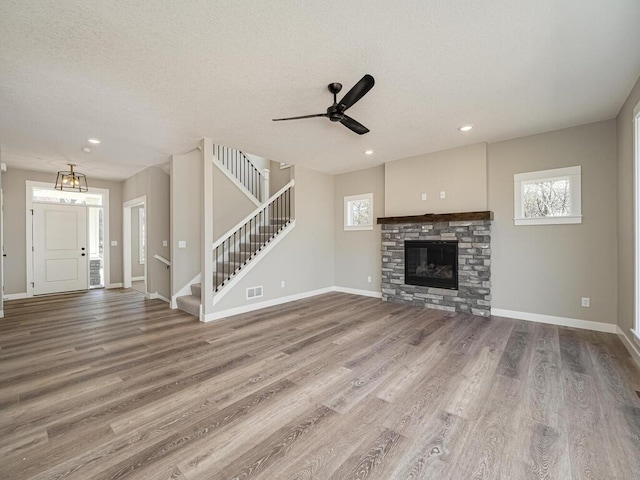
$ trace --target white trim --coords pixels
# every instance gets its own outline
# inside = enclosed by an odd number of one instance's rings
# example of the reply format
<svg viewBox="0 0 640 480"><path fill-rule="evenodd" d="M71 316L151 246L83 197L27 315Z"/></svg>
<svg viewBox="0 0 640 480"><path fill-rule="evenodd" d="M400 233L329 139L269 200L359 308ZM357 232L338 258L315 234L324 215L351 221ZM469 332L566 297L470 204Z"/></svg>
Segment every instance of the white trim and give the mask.
<svg viewBox="0 0 640 480"><path fill-rule="evenodd" d="M167 303L171 304L171 301L167 298L161 295L156 291L157 292L149 293L147 292L145 295L146 298L151 300L155 299L159 299Z"/></svg>
<svg viewBox="0 0 640 480"><path fill-rule="evenodd" d="M634 339L640 348L640 335L637 330L631 329L630 331L632 332Z"/></svg>
<svg viewBox="0 0 640 480"><path fill-rule="evenodd" d="M198 273L195 277L180 289L176 294L172 295L170 304L172 309L177 309L177 298L181 296L190 295L192 290L190 288L192 284L201 283L201 273Z"/></svg>
<svg viewBox="0 0 640 480"><path fill-rule="evenodd" d="M132 277L131 280L132 282L137 281L144 281L145 279L145 277L144 276L140 276L138 277Z"/></svg>
<svg viewBox="0 0 640 480"><path fill-rule="evenodd" d="M617 325L613 324L577 319L533 313L508 310L505 309L491 308L491 315L505 317L522 320L568 327L584 329L609 333L617 333Z"/></svg>
<svg viewBox="0 0 640 480"><path fill-rule="evenodd" d="M350 294L370 297L377 298L382 298L382 292L365 290L360 289L356 289L344 287L334 286L332 291L337 292Z"/></svg>
<svg viewBox="0 0 640 480"><path fill-rule="evenodd" d="M242 191L248 199L258 207L261 207L261 202L231 173L222 163L214 153L213 156L213 163L222 173L226 175L228 179L234 183L238 189ZM256 169L262 176L262 171L256 167Z"/></svg>
<svg viewBox="0 0 640 480"><path fill-rule="evenodd" d="M25 292L21 293L11 294L4 294L3 296L3 300L8 301L22 299L27 298L29 295Z"/></svg>
<svg viewBox="0 0 640 480"><path fill-rule="evenodd" d="M332 292L334 287L327 287L317 290L309 291L287 296L261 302L216 312L201 317L201 321L208 322L232 316L286 303Z"/></svg>
<svg viewBox="0 0 640 480"><path fill-rule="evenodd" d="M2 310L0 310L0 318L4 318L4 311Z"/></svg>
<svg viewBox="0 0 640 480"><path fill-rule="evenodd" d="M213 321L232 316L262 309L315 296L333 292L337 292L376 298L381 298L382 294L381 292L370 291L358 289L353 289L344 287L333 286L300 293L243 306L215 312L209 315L202 321L207 322Z"/></svg>
<svg viewBox="0 0 640 480"><path fill-rule="evenodd" d="M640 101L636 106L634 110L632 132L633 130L633 190L634 200L633 204L634 232L634 318L633 326L635 331L640 330L640 221L637 220L640 213Z"/></svg>
<svg viewBox="0 0 640 480"><path fill-rule="evenodd" d="M373 230L374 201L373 197L373 193L367 193L355 195L344 196L344 212L343 223L344 231L352 231ZM350 225L350 214L349 203L358 200L369 200L370 217L371 223L366 225Z"/></svg>
<svg viewBox="0 0 640 480"><path fill-rule="evenodd" d="M123 283L113 283L108 285L104 288L109 289L114 289L123 288Z"/></svg>
<svg viewBox="0 0 640 480"><path fill-rule="evenodd" d="M581 194L581 166L568 167L546 170L514 174L514 222L515 226L528 225L569 224L577 224L582 223ZM566 215L551 217L525 217L522 195L523 184L528 183L549 181L564 179L569 181L570 188L569 192L570 196L571 215Z"/></svg>
<svg viewBox="0 0 640 480"><path fill-rule="evenodd" d="M640 349L637 344L630 340L624 332L619 326L617 329L617 333L620 338L634 360L639 367L640 365ZM630 331L635 335L638 334L633 330Z"/></svg>
<svg viewBox="0 0 640 480"><path fill-rule="evenodd" d="M148 236L148 225L146 225L146 219L147 199L146 194L123 203L123 235L122 239L123 259L123 282L124 288L131 288L132 277L131 276L132 259L131 230L131 212L132 208L141 206L145 211L144 220L145 218L145 236ZM144 269L144 278L147 279L147 263L145 260ZM148 245L148 239L145 237L145 246Z"/></svg>
<svg viewBox="0 0 640 480"><path fill-rule="evenodd" d="M214 306L243 278L258 264L261 259L265 256L295 227L296 221L292 220L290 224L287 226L261 250L257 253L256 257L253 257L246 267L242 268L238 273L213 296L213 301L212 305Z"/></svg>

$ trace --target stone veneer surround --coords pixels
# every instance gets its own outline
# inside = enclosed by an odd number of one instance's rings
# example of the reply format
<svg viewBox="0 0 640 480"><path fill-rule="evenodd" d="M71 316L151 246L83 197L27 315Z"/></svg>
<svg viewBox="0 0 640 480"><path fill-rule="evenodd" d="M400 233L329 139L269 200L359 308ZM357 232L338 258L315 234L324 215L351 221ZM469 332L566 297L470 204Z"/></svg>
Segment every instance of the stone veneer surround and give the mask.
<svg viewBox="0 0 640 480"><path fill-rule="evenodd" d="M489 316L491 309L491 286L490 277L491 255L490 241L491 239L490 220L476 220L472 221L457 221L430 223L382 224L382 301L407 304L448 311L459 311L481 316ZM458 240L458 272L459 288L455 290L409 285L404 284L404 240Z"/></svg>

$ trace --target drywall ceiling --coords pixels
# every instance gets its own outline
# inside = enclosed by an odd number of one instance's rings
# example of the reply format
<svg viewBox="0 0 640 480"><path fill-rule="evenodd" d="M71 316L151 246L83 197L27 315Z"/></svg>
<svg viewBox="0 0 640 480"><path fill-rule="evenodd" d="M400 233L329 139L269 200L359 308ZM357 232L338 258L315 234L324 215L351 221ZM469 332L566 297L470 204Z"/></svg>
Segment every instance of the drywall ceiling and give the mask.
<svg viewBox="0 0 640 480"><path fill-rule="evenodd" d="M274 2L193 0L189 1L3 0L0 4L0 142L3 160L12 166L54 171L70 160L85 168L84 172L107 178L125 178L149 165L166 164L170 155L194 148L201 137L279 161L303 165L333 174L358 169L392 160L473 143L511 138L615 117L640 73L640 49L637 34L640 17L640 3L636 0L476 0L336 1L308 2L281 0ZM325 85L331 82L343 82L345 92L367 72L376 78L375 88L348 112L372 131L362 137L324 118L274 123L271 118L323 112L332 102ZM103 142L88 155L81 151L87 137L99 137ZM476 125L472 133L462 134L455 129L466 122ZM364 149L374 149L374 156L364 156Z"/></svg>

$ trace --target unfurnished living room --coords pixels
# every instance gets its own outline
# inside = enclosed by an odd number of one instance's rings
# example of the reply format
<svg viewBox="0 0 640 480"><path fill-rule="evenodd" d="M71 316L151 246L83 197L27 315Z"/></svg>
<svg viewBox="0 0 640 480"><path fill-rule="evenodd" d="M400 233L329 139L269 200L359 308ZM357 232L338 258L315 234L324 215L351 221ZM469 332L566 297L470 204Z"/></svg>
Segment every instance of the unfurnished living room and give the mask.
<svg viewBox="0 0 640 480"><path fill-rule="evenodd" d="M636 0L439 0L311 2L190 1L4 0L0 2L0 279L0 479L211 479L301 480L640 479L640 3Z"/></svg>

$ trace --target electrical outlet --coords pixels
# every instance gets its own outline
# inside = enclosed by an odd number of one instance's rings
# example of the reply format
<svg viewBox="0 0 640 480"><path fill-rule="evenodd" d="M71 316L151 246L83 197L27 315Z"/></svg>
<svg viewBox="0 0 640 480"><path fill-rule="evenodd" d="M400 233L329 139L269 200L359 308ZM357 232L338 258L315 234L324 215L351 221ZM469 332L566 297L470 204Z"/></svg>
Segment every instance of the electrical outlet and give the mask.
<svg viewBox="0 0 640 480"><path fill-rule="evenodd" d="M590 307L590 298L588 297L582 297L581 300L581 306L584 307Z"/></svg>
<svg viewBox="0 0 640 480"><path fill-rule="evenodd" d="M371 283L372 282L372 278L373 277L369 276L367 278L368 283Z"/></svg>
<svg viewBox="0 0 640 480"><path fill-rule="evenodd" d="M427 199L427 195L426 193L422 193L421 195L421 199L422 201L426 201Z"/></svg>
<svg viewBox="0 0 640 480"><path fill-rule="evenodd" d="M445 199L446 197L446 193L445 191L441 191L440 194L440 199Z"/></svg>
<svg viewBox="0 0 640 480"><path fill-rule="evenodd" d="M285 288L285 282L283 279L280 284L281 286L281 288Z"/></svg>

